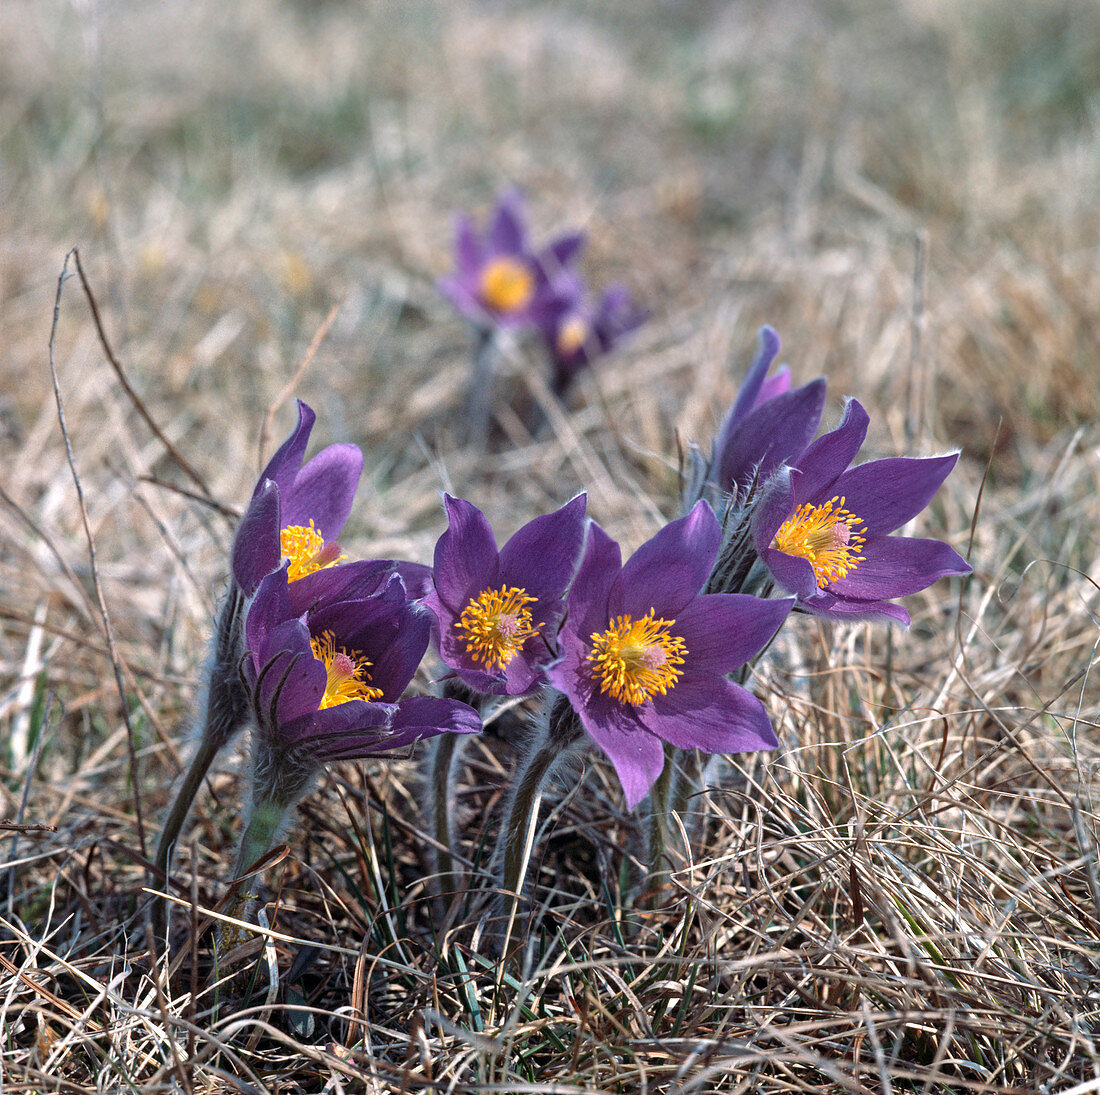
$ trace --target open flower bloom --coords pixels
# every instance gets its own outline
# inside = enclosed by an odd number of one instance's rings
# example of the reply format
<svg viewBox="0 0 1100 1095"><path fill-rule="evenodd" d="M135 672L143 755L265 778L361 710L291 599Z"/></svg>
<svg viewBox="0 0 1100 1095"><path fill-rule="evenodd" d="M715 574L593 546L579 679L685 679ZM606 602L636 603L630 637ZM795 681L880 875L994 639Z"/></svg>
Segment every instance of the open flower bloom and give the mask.
<svg viewBox="0 0 1100 1095"><path fill-rule="evenodd" d="M366 756L407 746L420 739L446 732L470 733L481 729L480 717L470 707L453 700L428 697L401 699L427 648L432 624L428 615L410 602L404 583L394 569L377 571L371 593L365 579L355 599L323 602L301 615L293 614L287 564L262 580L247 616L245 670L250 684L262 748L257 770L285 768L283 778L292 783L294 773L308 774L325 762Z"/></svg>
<svg viewBox="0 0 1100 1095"><path fill-rule="evenodd" d="M438 644L442 659L475 693L521 695L543 683L545 666L556 654L555 638L564 608L564 595L576 570L584 539L586 497L583 493L552 514L541 516L526 524L499 550L486 517L469 502L444 495L449 525L436 544L434 560L434 590L423 600L438 622Z"/></svg>
<svg viewBox="0 0 1100 1095"><path fill-rule="evenodd" d="M594 304L578 279L572 279L549 307L541 326L553 367L552 387L560 397L568 389L578 374L591 365L593 360L607 353L645 322L649 314L633 303L628 289L617 285L608 287Z"/></svg>
<svg viewBox="0 0 1100 1095"><path fill-rule="evenodd" d="M290 582L306 582L298 594L304 599L309 597L312 576L340 562L344 557L337 539L349 515L363 465L362 452L352 444L331 444L302 466L315 416L310 407L298 400L298 424L261 473L249 505L241 521L231 550L234 581L247 596L253 594L263 577L287 563Z"/></svg>
<svg viewBox="0 0 1100 1095"><path fill-rule="evenodd" d="M515 328L537 323L544 307L548 305L551 284L562 274L583 243L583 234L577 233L565 234L537 253L530 245L526 228L522 195L513 188L502 195L493 212L487 232L482 236L467 215L460 215L457 222L455 250L456 273L438 282L438 288L460 312L479 326Z"/></svg>
<svg viewBox="0 0 1100 1095"><path fill-rule="evenodd" d="M854 399L849 402L840 427L816 440L797 460L797 468L783 469L772 481L755 514L753 533L756 549L779 586L797 597L799 607L814 614L843 619L890 619L909 625L908 612L889 601L922 590L943 576L969 574L971 567L954 549L940 541L889 535L926 507L957 461L957 453L926 459L890 458L848 467L866 436L869 420L865 409Z"/></svg>
<svg viewBox="0 0 1100 1095"><path fill-rule="evenodd" d="M791 391L789 369L783 365L771 378L767 375L780 349L780 340L772 328L765 326L759 331L759 348L716 441L712 476L718 488L741 501L755 480L762 485L783 463L792 463L812 440L819 426L826 394L826 382L822 377Z"/></svg>
<svg viewBox="0 0 1100 1095"><path fill-rule="evenodd" d="M700 594L719 550L720 526L708 504L700 500L688 515L669 524L622 565L619 546L596 524L590 526L587 546L568 600L568 613L559 638L563 657L549 669L550 682L569 699L589 736L612 759L631 809L645 796L664 766L664 741L680 748L717 752L741 752L775 748L777 742L762 701L725 677L756 656L768 644L790 611L793 600L765 600L741 594Z"/></svg>

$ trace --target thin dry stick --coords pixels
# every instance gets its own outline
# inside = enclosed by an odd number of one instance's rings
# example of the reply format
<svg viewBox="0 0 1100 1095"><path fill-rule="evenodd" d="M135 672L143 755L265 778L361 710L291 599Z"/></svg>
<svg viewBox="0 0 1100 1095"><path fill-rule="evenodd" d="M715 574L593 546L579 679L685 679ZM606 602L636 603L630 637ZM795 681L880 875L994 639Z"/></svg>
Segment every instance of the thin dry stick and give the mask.
<svg viewBox="0 0 1100 1095"><path fill-rule="evenodd" d="M342 304L341 299L333 305L315 333L296 371L269 407L262 426L259 441L258 466L262 467L268 439L277 411L286 401L295 389L311 363L332 326Z"/></svg>
<svg viewBox="0 0 1100 1095"><path fill-rule="evenodd" d="M139 791L140 783L133 727L128 706L120 660L116 647L113 630L100 579L96 550L80 478L66 422L55 358L55 344L60 312L61 299L70 259L75 257L77 269L81 268L76 247L67 253L59 278L48 345L48 359L59 424L66 452L66 457L74 482L83 526L88 547L90 571L102 626L121 704L122 718L125 726L131 773L132 793L139 844L142 856L147 858L147 845ZM81 271L81 279L88 291Z"/></svg>
<svg viewBox="0 0 1100 1095"><path fill-rule="evenodd" d="M173 460L196 485L207 499L212 499L212 495L203 478L179 452L157 424L130 383L111 347L105 332L96 300L83 270L78 247L73 247L66 257L62 280L70 257L74 259L77 272L86 296L101 345L107 358L124 390L138 412ZM57 320L57 312L55 307L55 328ZM53 344L53 334L51 330L51 348ZM59 284L58 303L60 299L60 288Z"/></svg>

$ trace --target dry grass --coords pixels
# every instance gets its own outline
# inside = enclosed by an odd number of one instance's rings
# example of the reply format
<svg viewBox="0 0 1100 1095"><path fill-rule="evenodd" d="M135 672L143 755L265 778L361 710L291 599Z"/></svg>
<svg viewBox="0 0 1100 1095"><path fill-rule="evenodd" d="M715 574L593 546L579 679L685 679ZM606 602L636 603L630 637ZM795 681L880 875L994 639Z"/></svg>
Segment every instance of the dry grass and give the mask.
<svg viewBox="0 0 1100 1095"><path fill-rule="evenodd" d="M3 1091L1079 1092L1100 1091L1097 629L1100 519L1097 88L1100 30L1087 8L1071 3L800 2L764 5L365 3L132 4L10 0L0 9L0 334L0 473L5 533L0 540L0 818L30 827L0 842L0 1029ZM208 936L158 968L145 941L145 860L181 764L195 683L237 507L256 473L262 424L335 303L339 312L295 391L319 410L318 442L356 440L369 460L347 546L362 553L430 559L444 485L475 500L503 530L587 487L592 515L630 547L672 510L678 437L706 440L731 396L758 324L772 322L800 379L827 372L833 394L856 393L874 412L873 452L965 450L919 531L971 549L975 577L912 599L912 631L804 628L760 681L783 748L739 767L702 800L704 830L661 912L637 912L629 892L634 830L608 771L589 757L577 794L564 794L537 849L540 907L521 968L504 971L477 954L456 904L442 920L426 892L412 761L335 768L301 807L301 825L276 869L267 940L220 983L210 974ZM528 436L516 409L541 395L531 358L516 350L501 385L502 444L488 460L455 440L468 336L431 287L447 266L452 210L484 207L506 180L524 185L543 235L579 221L592 233L587 267L597 282L625 278L656 312L629 350L602 368L545 437ZM239 766L230 757L201 793L175 877L181 938L216 905L238 831ZM107 360L78 281L64 285L54 355L88 532L59 432L46 348L63 254L77 243L124 373L197 484L144 423ZM462 796L472 857L492 823L509 746L490 738L471 751Z"/></svg>

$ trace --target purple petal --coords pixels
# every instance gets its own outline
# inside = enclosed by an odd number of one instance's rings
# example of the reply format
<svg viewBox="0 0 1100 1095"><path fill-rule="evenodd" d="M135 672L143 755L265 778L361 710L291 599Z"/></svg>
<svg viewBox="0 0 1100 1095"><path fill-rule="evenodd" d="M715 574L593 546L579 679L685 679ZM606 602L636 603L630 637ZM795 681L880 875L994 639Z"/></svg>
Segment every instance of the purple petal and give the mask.
<svg viewBox="0 0 1100 1095"><path fill-rule="evenodd" d="M396 701L409 685L426 652L431 636L432 621L429 613L409 607L402 610L401 614L394 618L395 628L384 648L376 651L372 671L372 683L383 690L383 699L390 702Z"/></svg>
<svg viewBox="0 0 1100 1095"><path fill-rule="evenodd" d="M861 552L867 557L844 578L828 584L826 591L840 598L867 601L887 600L915 593L926 588L944 576L969 574L972 568L954 549L941 541L895 536L868 540Z"/></svg>
<svg viewBox="0 0 1100 1095"><path fill-rule="evenodd" d="M415 697L401 701L392 722L394 738L393 747L401 747L412 743L421 738L447 732L466 734L478 733L482 728L481 716L472 708L456 700L427 697Z"/></svg>
<svg viewBox="0 0 1100 1095"><path fill-rule="evenodd" d="M788 392L791 387L791 378L789 366L783 364L773 376L765 378L752 409L756 409L772 399Z"/></svg>
<svg viewBox="0 0 1100 1095"><path fill-rule="evenodd" d="M297 400L298 422L291 434L276 451L260 476L255 493L259 493L266 478L277 484L284 495L288 492L301 466L315 419L315 415L311 408L302 401Z"/></svg>
<svg viewBox="0 0 1100 1095"><path fill-rule="evenodd" d="M319 761L333 759L338 756L348 760L388 749L390 723L396 709L394 705L354 700L317 711L310 723L287 727L287 737L293 736L295 742L308 745Z"/></svg>
<svg viewBox="0 0 1100 1095"><path fill-rule="evenodd" d="M826 382L821 378L790 392L774 397L750 412L738 426L725 449L719 450L717 459L720 489L733 493L739 487L747 487L754 475L761 484L770 477L781 464L793 462L809 445L819 425L826 394Z"/></svg>
<svg viewBox="0 0 1100 1095"><path fill-rule="evenodd" d="M769 326L763 326L758 333L758 351L747 372L720 435L720 448L727 442L727 436L757 403L766 376L780 349L780 340L774 329Z"/></svg>
<svg viewBox="0 0 1100 1095"><path fill-rule="evenodd" d="M537 265L546 277L553 282L569 265L585 243L585 233L578 231L564 234L556 239L540 253Z"/></svg>
<svg viewBox="0 0 1100 1095"><path fill-rule="evenodd" d="M301 614L293 611L288 592L287 567L280 569L269 574L260 582L248 610L245 622L245 642L248 650L258 655L264 651L270 633L287 620L298 618Z"/></svg>
<svg viewBox="0 0 1100 1095"><path fill-rule="evenodd" d="M399 568L390 560L362 560L333 566L316 571L289 584L289 595L291 608L294 615L302 615L324 602L332 603L366 598L380 592L394 573L399 573Z"/></svg>
<svg viewBox="0 0 1100 1095"><path fill-rule="evenodd" d="M460 277L467 279L475 279L484 261L484 251L473 222L467 214L459 214L455 222L455 250L456 264Z"/></svg>
<svg viewBox="0 0 1100 1095"><path fill-rule="evenodd" d="M568 629L586 640L591 633L606 630L609 621L608 602L610 591L621 570L621 552L618 544L610 538L598 524L590 521L585 551L568 599Z"/></svg>
<svg viewBox="0 0 1100 1095"><path fill-rule="evenodd" d="M737 753L777 748L778 743L764 706L760 700L743 688L719 676L701 675L683 679L663 696L658 695L640 710L639 716L651 732L676 747L686 749L697 748L709 753Z"/></svg>
<svg viewBox="0 0 1100 1095"><path fill-rule="evenodd" d="M238 527L231 551L231 563L234 580L247 595L251 595L264 577L277 569L281 562L280 521L281 510L279 489L274 481L265 478L258 487Z"/></svg>
<svg viewBox="0 0 1100 1095"><path fill-rule="evenodd" d="M663 769L664 763L664 750L660 740L654 736L639 723L632 710L603 696L598 696L581 711L582 723L591 738L609 757L621 782L628 807L632 809L644 798Z"/></svg>
<svg viewBox="0 0 1100 1095"><path fill-rule="evenodd" d="M489 246L491 253L521 255L527 252L525 220L525 205L521 192L516 188L511 188L501 196L493 213L489 231Z"/></svg>
<svg viewBox="0 0 1100 1095"><path fill-rule="evenodd" d="M316 529L326 541L335 540L343 529L351 510L363 465L363 454L357 446L349 444L334 444L322 450L303 467L295 479L289 492L283 491L282 527L306 526L312 518Z"/></svg>
<svg viewBox="0 0 1100 1095"><path fill-rule="evenodd" d="M768 548L780 528L796 509L794 481L801 474L788 468L780 468L767 484L753 514L753 539L758 554L762 555Z"/></svg>
<svg viewBox="0 0 1100 1095"><path fill-rule="evenodd" d="M652 609L659 616L673 616L696 596L708 577L716 557L721 537L721 528L708 503L700 499L689 514L668 524L638 549L625 565L609 597L608 606L611 618L624 613L638 619Z"/></svg>
<svg viewBox="0 0 1100 1095"><path fill-rule="evenodd" d="M796 481L796 497L798 502L827 500L832 492L833 484L851 463L865 439L869 423L867 412L857 400L852 399L848 402L841 424L834 430L820 437L807 448L796 463L803 476Z"/></svg>
<svg viewBox="0 0 1100 1095"><path fill-rule="evenodd" d="M459 614L472 597L498 584L499 563L496 542L489 524L483 513L467 501L445 494L444 499L449 525L437 542L434 555L434 584L441 602L453 613Z"/></svg>
<svg viewBox="0 0 1100 1095"><path fill-rule="evenodd" d="M499 558L500 576L502 584L524 588L529 595L538 598L540 603L546 599L561 599L574 573L584 543L586 494L582 493L553 513L537 517L522 527L501 549Z"/></svg>
<svg viewBox="0 0 1100 1095"><path fill-rule="evenodd" d="M276 729L294 720L317 712L327 684L327 672L325 666L315 658L311 649L309 631L301 620L290 620L276 627L268 636L264 647L259 656L258 705L265 718L273 709Z"/></svg>
<svg viewBox="0 0 1100 1095"><path fill-rule="evenodd" d="M816 616L827 618L840 622L876 621L897 622L908 628L910 622L909 614L902 606L886 601L861 601L838 598L822 590L817 596L799 601L798 606L800 610Z"/></svg>
<svg viewBox="0 0 1100 1095"><path fill-rule="evenodd" d="M405 585L409 600L420 600L433 590L433 581L431 568L423 564L405 561L397 561L393 564Z"/></svg>
<svg viewBox="0 0 1100 1095"><path fill-rule="evenodd" d="M742 594L708 594L698 597L677 616L672 632L683 639L688 652L687 666L692 673L703 671L720 675L732 672L752 659L766 646L782 625L794 604L794 599L764 599Z"/></svg>
<svg viewBox="0 0 1100 1095"><path fill-rule="evenodd" d="M487 325L488 317L477 296L475 288L471 285L470 281L460 277L440 278L436 283L437 290L452 303L459 312L477 326L481 327Z"/></svg>
<svg viewBox="0 0 1100 1095"><path fill-rule="evenodd" d="M926 507L956 463L958 452L940 457L921 459L899 457L867 462L846 472L833 485L832 490L845 498L845 508L860 517L871 536L884 535L897 529Z"/></svg>
<svg viewBox="0 0 1100 1095"><path fill-rule="evenodd" d="M761 557L778 584L783 590L800 598L815 596L819 590L815 573L808 559L789 555L773 548L767 548L761 553Z"/></svg>

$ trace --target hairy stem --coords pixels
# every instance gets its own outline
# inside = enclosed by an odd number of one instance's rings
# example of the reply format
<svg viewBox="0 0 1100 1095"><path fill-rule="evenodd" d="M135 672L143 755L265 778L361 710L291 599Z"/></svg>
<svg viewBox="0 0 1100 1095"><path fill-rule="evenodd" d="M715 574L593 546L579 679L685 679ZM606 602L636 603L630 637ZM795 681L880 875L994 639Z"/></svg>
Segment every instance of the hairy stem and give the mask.
<svg viewBox="0 0 1100 1095"><path fill-rule="evenodd" d="M494 360L496 352L494 333L492 329L478 327L473 353L471 379L467 397L466 420L466 440L470 446L483 452L487 447L490 419L490 405Z"/></svg>
<svg viewBox="0 0 1100 1095"><path fill-rule="evenodd" d="M537 826L543 788L557 766L583 737L583 730L578 719L563 696L558 695L553 702L548 718L533 742L530 752L516 775L506 809L498 847L499 886L511 903L503 949L507 953L517 909L522 899L526 872Z"/></svg>
<svg viewBox="0 0 1100 1095"><path fill-rule="evenodd" d="M452 806L453 802L452 784L455 767L466 741L465 735L447 733L439 735L431 745L427 793L429 797L427 805L431 831L436 843L433 849L436 870L438 893L447 902L460 888L463 879L456 869L453 853L455 835Z"/></svg>

